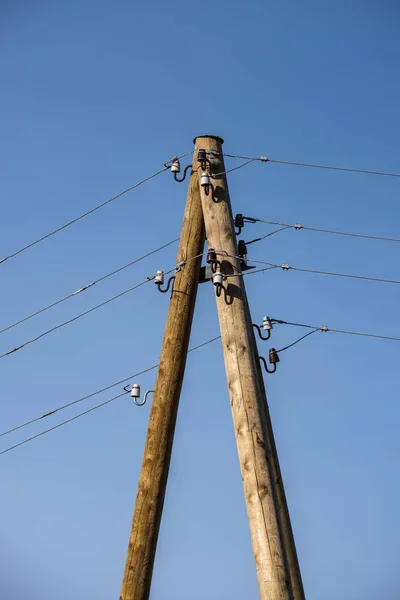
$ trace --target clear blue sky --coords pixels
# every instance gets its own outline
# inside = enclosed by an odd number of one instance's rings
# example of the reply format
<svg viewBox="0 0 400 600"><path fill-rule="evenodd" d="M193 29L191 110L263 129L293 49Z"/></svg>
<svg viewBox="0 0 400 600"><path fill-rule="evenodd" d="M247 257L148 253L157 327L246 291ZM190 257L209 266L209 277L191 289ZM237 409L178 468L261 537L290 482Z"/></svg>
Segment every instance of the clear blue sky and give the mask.
<svg viewBox="0 0 400 600"><path fill-rule="evenodd" d="M219 2L209 3L165 2L18 0L0 7L1 121L1 257L156 171L171 156L191 150L194 135L213 132L226 138L225 152L399 172L399 5L392 0L339 2ZM319 333L282 355L278 371L266 381L300 561L308 600L395 600L400 597L399 552L399 343ZM139 410L126 398L1 457L0 596L7 600L109 600L119 593L150 405ZM220 343L189 355L151 594L152 600L256 600L258 595ZM2 395L0 415L3 430L155 363L158 359L168 301L152 283L0 362ZM179 235L186 190L166 173L28 252L1 265L1 327L8 324ZM270 220L399 237L399 180L257 163L229 176L233 210ZM399 286L278 271L246 279L253 320L260 321L264 315L330 327L399 335ZM302 267L400 279L398 245L288 230L251 247L251 257ZM177 248L173 247L0 337L1 353L153 274L157 268L172 268ZM200 287L191 344L217 336L218 326L212 286ZM280 348L302 332L283 327L274 331L274 345ZM78 412L77 407L32 427L32 433ZM267 233L267 227L247 225L244 239ZM139 378L143 391L154 386L155 372ZM25 437L27 429L1 440L2 448ZM96 399L79 405L82 410L96 403ZM266 356L269 343L259 348Z"/></svg>

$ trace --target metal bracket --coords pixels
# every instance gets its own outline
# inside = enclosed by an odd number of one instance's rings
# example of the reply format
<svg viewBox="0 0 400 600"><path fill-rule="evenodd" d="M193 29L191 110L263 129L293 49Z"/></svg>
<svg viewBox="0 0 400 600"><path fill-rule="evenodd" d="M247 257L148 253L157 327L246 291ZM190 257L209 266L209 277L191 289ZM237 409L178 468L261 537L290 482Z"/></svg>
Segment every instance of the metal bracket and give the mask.
<svg viewBox="0 0 400 600"><path fill-rule="evenodd" d="M212 270L211 265L208 265L201 267L199 277L199 283L204 283L212 280L213 278L213 274Z"/></svg>

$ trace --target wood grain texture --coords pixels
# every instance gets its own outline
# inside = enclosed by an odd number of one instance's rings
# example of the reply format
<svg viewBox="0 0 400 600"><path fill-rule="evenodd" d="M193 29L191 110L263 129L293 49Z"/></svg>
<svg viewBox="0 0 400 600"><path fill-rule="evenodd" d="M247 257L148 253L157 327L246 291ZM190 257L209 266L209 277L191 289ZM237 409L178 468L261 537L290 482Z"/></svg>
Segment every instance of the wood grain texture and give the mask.
<svg viewBox="0 0 400 600"><path fill-rule="evenodd" d="M270 466L274 484L274 488L278 512L278 519L284 543L284 554L287 564L290 580L291 591L293 600L305 600L305 597L301 574L290 517L279 461L271 417L268 405L262 369L259 361L256 361L257 371L261 392L264 398L262 405L262 416L267 432L267 438L269 442L269 451L271 458ZM258 351L255 334L253 329L252 335L255 355L258 356Z"/></svg>
<svg viewBox="0 0 400 600"><path fill-rule="evenodd" d="M243 279L235 273L240 273L239 261L235 258L221 258L221 271L226 275L232 275L225 282L226 293L216 298L230 400L251 536L261 600L292 600L293 597L279 518L274 485L274 474L271 465L271 446L267 430L263 405L264 400L258 376L251 321ZM232 214L226 175L213 179L214 191L207 197L202 187L200 192L208 245L218 251L224 250L230 255L237 255ZM220 153L219 164L215 170L216 174L225 171L220 138L205 136L196 139L196 147Z"/></svg>
<svg viewBox="0 0 400 600"><path fill-rule="evenodd" d="M201 256L186 264L176 275L167 318L150 418L131 531L122 586L119 600L148 600L150 592L151 580L169 468L180 394L184 373L201 263ZM204 225L200 199L197 173L191 175L177 259L177 263L202 254L204 247Z"/></svg>

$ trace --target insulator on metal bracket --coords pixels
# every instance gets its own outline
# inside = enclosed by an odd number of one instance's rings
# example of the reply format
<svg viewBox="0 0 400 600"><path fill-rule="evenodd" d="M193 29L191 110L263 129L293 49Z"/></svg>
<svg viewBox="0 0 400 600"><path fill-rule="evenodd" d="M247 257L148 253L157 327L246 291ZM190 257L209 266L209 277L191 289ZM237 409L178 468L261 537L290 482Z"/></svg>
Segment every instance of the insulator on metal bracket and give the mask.
<svg viewBox="0 0 400 600"><path fill-rule="evenodd" d="M236 215L234 220L235 232L236 235L240 235L241 231L244 226L244 219L243 214L240 213L236 214Z"/></svg>
<svg viewBox="0 0 400 600"><path fill-rule="evenodd" d="M269 374L275 373L277 367L277 363L281 361L280 360L277 352L274 348L270 348L269 353L269 363L273 365L273 369L269 369L266 361L264 357L260 356L259 355L259 359L263 364L265 369Z"/></svg>
<svg viewBox="0 0 400 600"><path fill-rule="evenodd" d="M209 175L205 172L203 172L200 179L200 184L204 189L204 191L207 197L209 195L211 183L210 185L210 179Z"/></svg>
<svg viewBox="0 0 400 600"><path fill-rule="evenodd" d="M271 331L273 327L272 323L269 317L264 317L263 320L263 330L267 332L266 336L264 337L261 332L261 328L256 324L253 324L253 327L256 329L259 336L261 340L265 341L269 339L271 335Z"/></svg>
<svg viewBox="0 0 400 600"><path fill-rule="evenodd" d="M156 275L154 279L154 281L157 286L158 290L162 293L166 293L169 289L171 284L174 280L175 276L170 277L167 283L167 285L164 289L161 287L164 283L165 277L164 272L161 270L157 270Z"/></svg>
<svg viewBox="0 0 400 600"><path fill-rule="evenodd" d="M176 155L172 160L170 170L173 174L180 173L181 169L180 162L179 158Z"/></svg>
<svg viewBox="0 0 400 600"><path fill-rule="evenodd" d="M223 275L220 271L217 271L214 275L213 279L213 283L215 287L217 297L220 297L223 287L224 276Z"/></svg>

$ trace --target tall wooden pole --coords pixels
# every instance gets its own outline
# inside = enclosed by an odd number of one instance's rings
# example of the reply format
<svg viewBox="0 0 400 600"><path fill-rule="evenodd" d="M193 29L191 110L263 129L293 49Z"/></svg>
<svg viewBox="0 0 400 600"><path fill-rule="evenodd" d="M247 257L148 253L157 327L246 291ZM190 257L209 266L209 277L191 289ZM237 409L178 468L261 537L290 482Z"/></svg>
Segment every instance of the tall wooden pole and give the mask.
<svg viewBox="0 0 400 600"><path fill-rule="evenodd" d="M203 187L200 192L207 238L209 248L226 252L231 257L220 258L222 272L229 276L224 283L227 292L216 298L229 392L251 536L261 600L292 600L293 595L274 487L274 475L271 465L270 441L262 405L264 401L258 378L251 319L239 261L231 256L237 256L232 213L226 177L224 173L212 179L213 189L207 196ZM213 169L214 173L223 173L225 169L222 153L222 139L212 136L196 137L196 147L218 153L217 165Z"/></svg>
<svg viewBox="0 0 400 600"><path fill-rule="evenodd" d="M167 318L150 418L131 531L121 592L119 600L149 600L152 573L167 481L180 394L184 373L201 263L201 257L204 247L204 225L200 199L197 173L191 175L177 259L177 264L193 257L199 257L188 262L176 275ZM193 166L197 169L197 160Z"/></svg>
<svg viewBox="0 0 400 600"><path fill-rule="evenodd" d="M290 577L291 586L293 594L293 600L305 600L305 597L301 574L292 527L281 471L280 467L279 460L266 393L260 361L256 361L257 367L257 371L261 392L264 399L262 406L263 409L262 414L267 432L269 441L269 450L271 458L271 470L273 478L277 504L279 511L279 517ZM258 357L258 351L255 334L253 329L253 336L254 352Z"/></svg>

